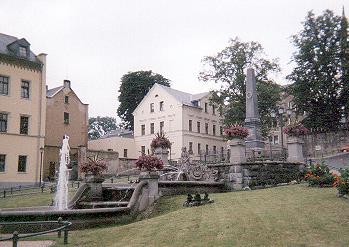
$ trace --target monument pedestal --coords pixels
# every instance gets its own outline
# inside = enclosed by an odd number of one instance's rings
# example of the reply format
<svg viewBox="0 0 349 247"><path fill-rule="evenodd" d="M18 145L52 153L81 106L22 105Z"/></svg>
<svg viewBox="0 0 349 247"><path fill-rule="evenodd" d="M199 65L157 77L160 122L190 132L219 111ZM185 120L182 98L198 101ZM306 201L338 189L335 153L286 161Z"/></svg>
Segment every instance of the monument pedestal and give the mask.
<svg viewBox="0 0 349 247"><path fill-rule="evenodd" d="M302 144L303 146L304 142L301 138L289 136L287 140L288 155L287 160L289 162L299 162L303 163L304 162L303 149Z"/></svg>

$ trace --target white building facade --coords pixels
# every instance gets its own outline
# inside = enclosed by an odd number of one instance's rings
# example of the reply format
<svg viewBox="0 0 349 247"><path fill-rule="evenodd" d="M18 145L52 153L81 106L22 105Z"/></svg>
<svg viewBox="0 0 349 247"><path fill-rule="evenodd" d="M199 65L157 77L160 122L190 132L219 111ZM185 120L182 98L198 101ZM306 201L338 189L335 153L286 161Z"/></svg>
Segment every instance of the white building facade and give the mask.
<svg viewBox="0 0 349 247"><path fill-rule="evenodd" d="M220 153L228 147L223 136L223 128L220 115L218 109L209 103L210 93L195 94L191 94L179 91L159 84L155 84L137 107L133 113L134 117L134 130L135 148L138 153L151 153L150 144L156 133L164 132L172 144L170 152L170 158L174 160L179 159L181 154L181 148L185 147L196 156L206 153Z"/></svg>

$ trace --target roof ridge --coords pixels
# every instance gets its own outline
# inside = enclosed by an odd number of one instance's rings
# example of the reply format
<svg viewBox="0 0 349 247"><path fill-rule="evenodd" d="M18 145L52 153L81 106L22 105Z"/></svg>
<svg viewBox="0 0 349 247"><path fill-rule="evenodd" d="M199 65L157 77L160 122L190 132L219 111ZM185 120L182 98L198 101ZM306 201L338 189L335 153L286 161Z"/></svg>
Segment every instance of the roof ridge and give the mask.
<svg viewBox="0 0 349 247"><path fill-rule="evenodd" d="M0 36L1 35L7 36L12 38L19 39L17 37L3 33L0 32Z"/></svg>

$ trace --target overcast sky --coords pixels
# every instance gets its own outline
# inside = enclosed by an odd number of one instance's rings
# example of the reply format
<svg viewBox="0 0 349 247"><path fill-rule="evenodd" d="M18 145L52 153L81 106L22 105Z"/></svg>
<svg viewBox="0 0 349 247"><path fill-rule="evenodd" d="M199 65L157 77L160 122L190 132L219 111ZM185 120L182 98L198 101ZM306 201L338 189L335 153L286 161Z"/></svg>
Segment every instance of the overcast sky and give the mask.
<svg viewBox="0 0 349 247"><path fill-rule="evenodd" d="M202 67L201 61L204 56L213 55L228 45L229 39L238 36L243 41L256 41L262 44L268 57L280 59L282 71L276 78L279 84L286 84L285 76L292 70L292 64L289 64L294 48L290 42L290 36L301 30L301 24L309 10L314 10L315 14L320 14L327 8L332 10L337 14L341 14L343 5L349 14L349 0L218 0L177 0L173 1L157 0L120 1L54 0L0 0L0 32L29 40L34 53L47 53L47 83L49 88L60 86L65 78L71 80L73 89L84 103L89 103L89 116L106 115L116 117L118 91L122 75L130 71L151 70L162 75L171 80L173 88L192 93L198 93L210 90L214 85L201 82L196 78Z"/></svg>

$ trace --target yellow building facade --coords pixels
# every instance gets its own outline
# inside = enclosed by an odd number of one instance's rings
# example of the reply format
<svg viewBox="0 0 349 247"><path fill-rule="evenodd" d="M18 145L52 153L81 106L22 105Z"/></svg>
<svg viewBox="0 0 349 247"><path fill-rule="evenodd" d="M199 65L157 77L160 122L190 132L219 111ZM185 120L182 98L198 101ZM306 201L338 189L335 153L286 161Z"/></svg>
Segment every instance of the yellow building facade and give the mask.
<svg viewBox="0 0 349 247"><path fill-rule="evenodd" d="M35 55L30 49L30 43L26 40L3 34L0 34L0 185L25 184L32 184L39 183L43 152L45 134L46 94L46 54Z"/></svg>

